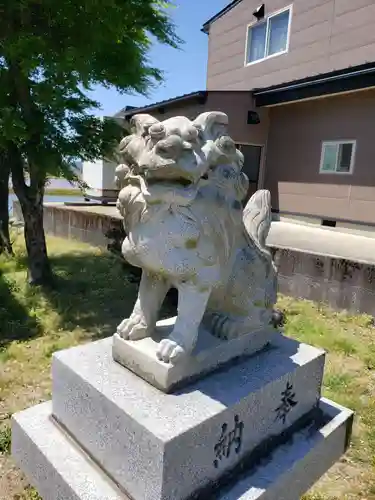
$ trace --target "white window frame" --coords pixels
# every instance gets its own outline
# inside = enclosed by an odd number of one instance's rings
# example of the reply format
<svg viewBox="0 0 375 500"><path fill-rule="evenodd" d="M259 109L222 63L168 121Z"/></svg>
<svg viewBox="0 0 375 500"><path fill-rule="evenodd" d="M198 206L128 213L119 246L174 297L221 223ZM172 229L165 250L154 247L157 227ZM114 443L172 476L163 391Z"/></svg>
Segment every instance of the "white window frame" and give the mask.
<svg viewBox="0 0 375 500"><path fill-rule="evenodd" d="M319 172L320 174L341 175L350 175L353 173L355 162L357 144L356 140L337 140L333 141L323 141L321 148L321 155ZM351 159L350 168L348 172L334 170L334 171L323 170L324 157L325 151L325 146L339 146L343 144L352 144L352 152ZM336 154L336 170L337 166L338 157Z"/></svg>
<svg viewBox="0 0 375 500"><path fill-rule="evenodd" d="M244 63L245 66L249 66L254 64L259 63L271 58L279 56L288 52L289 50L291 28L293 12L293 4L272 13L267 16L261 21L255 21L247 25L246 30L245 56ZM289 22L288 27L286 49L277 53L269 55L255 61L248 61L249 37L250 28L262 24L267 23L266 34L265 48L267 48L269 43L269 37L270 33L269 26L269 21L274 17L287 11L289 11Z"/></svg>

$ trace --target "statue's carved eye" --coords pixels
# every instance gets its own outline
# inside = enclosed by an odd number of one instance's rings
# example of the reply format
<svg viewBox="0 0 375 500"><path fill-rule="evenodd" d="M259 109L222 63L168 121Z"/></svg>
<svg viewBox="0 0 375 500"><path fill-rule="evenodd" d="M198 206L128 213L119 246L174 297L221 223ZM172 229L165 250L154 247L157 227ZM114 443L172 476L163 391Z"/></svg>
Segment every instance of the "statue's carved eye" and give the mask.
<svg viewBox="0 0 375 500"><path fill-rule="evenodd" d="M229 169L228 168L224 169L222 173L223 177L227 179L233 176L234 174L234 173L233 169Z"/></svg>
<svg viewBox="0 0 375 500"><path fill-rule="evenodd" d="M177 148L175 144L166 144L163 142L156 145L155 150L156 154L162 157L167 159L171 159L175 157L177 153Z"/></svg>
<svg viewBox="0 0 375 500"><path fill-rule="evenodd" d="M171 135L163 140L158 142L155 146L155 152L156 154L169 159L174 158L181 154L183 149L183 143L180 137L175 135Z"/></svg>
<svg viewBox="0 0 375 500"><path fill-rule="evenodd" d="M164 156L169 154L169 149L165 146L158 146L157 149L157 153L160 155Z"/></svg>

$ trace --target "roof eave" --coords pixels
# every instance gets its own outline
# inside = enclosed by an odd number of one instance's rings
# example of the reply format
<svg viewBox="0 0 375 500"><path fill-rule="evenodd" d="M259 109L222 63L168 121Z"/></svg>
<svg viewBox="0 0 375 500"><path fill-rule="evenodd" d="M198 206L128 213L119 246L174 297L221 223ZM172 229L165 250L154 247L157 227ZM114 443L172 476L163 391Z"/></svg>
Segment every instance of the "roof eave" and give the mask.
<svg viewBox="0 0 375 500"><path fill-rule="evenodd" d="M209 31L210 25L218 19L222 17L227 13L230 11L239 4L242 0L234 0L213 16L207 21L203 24L203 26L201 30L203 33L209 34Z"/></svg>
<svg viewBox="0 0 375 500"><path fill-rule="evenodd" d="M258 89L252 90L257 107L268 106L302 100L314 97L337 94L345 92L365 89L375 86L375 64L371 63L351 68L347 68L320 75L273 86L268 88Z"/></svg>
<svg viewBox="0 0 375 500"><path fill-rule="evenodd" d="M160 108L171 106L177 103L187 102L192 100L196 100L205 102L207 98L208 91L196 91L188 94L167 100L154 103L146 106L140 107L134 107L130 109L125 108L119 112L123 118L127 119L136 114L145 113Z"/></svg>

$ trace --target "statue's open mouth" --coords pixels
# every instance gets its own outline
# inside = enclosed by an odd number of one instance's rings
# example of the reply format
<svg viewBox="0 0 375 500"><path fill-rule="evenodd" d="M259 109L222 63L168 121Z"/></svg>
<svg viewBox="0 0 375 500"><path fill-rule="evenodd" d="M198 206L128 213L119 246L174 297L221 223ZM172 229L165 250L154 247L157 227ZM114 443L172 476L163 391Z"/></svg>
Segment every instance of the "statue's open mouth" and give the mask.
<svg viewBox="0 0 375 500"><path fill-rule="evenodd" d="M147 183L150 185L159 184L178 185L176 186L188 187L192 185L193 185L193 181L189 179L183 177L169 178L159 178L155 177L157 178L151 178L147 179Z"/></svg>
<svg viewBox="0 0 375 500"><path fill-rule="evenodd" d="M172 185L185 188L190 187L196 184L198 180L196 174L189 172L182 168L178 168L178 167L175 163L173 166L169 165L158 169L153 170L149 170L147 173L146 180L149 185L156 184L165 184Z"/></svg>
<svg viewBox="0 0 375 500"><path fill-rule="evenodd" d="M189 187L196 184L196 181L197 180L181 176L173 177L165 176L167 177L154 177L150 176L152 177L148 177L147 182L150 185L160 184L164 183L164 184L180 186L185 187ZM208 174L206 173L199 178L203 180L208 180Z"/></svg>

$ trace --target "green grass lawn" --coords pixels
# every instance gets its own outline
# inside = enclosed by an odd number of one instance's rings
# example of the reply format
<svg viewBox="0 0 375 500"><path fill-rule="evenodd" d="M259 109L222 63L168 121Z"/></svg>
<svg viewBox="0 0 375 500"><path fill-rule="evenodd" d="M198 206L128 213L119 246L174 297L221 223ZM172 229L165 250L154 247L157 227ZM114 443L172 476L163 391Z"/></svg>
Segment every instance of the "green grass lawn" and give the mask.
<svg viewBox="0 0 375 500"><path fill-rule="evenodd" d="M10 442L10 417L12 413L51 398L50 368L51 356L54 351L110 335L122 318L128 315L132 308L137 287L133 273L112 256L98 249L83 244L55 238L48 238L49 253L57 276L56 288L47 292L26 286L25 254L21 236L17 236L15 243L16 256L12 260L0 255L0 499L36 500L38 496L9 456ZM342 460L332 468L304 498L308 500L375 500L375 330L366 316L356 316L335 312L307 301L298 301L285 297L280 297L278 306L287 312L286 334L300 340L326 349L328 353L324 383L324 395L355 410L356 416L351 448ZM171 307L166 305L163 312L166 316L171 313Z"/></svg>
<svg viewBox="0 0 375 500"><path fill-rule="evenodd" d="M50 196L75 196L82 197L83 195L81 190L76 188L70 188L72 189L66 188L60 188L62 189L55 188L51 188L49 189L47 185L45 192L45 195Z"/></svg>

